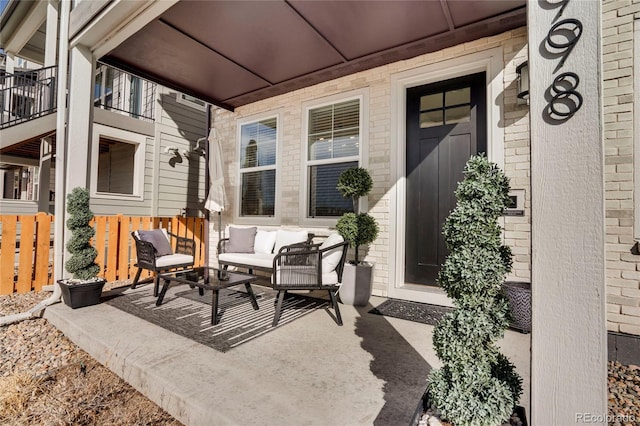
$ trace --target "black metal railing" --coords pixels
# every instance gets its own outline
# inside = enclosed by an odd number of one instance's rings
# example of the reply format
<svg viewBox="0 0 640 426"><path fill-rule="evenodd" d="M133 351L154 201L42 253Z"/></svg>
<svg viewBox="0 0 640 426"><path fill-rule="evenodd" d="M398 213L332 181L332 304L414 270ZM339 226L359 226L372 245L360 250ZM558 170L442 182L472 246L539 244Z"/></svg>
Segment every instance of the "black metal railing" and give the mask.
<svg viewBox="0 0 640 426"><path fill-rule="evenodd" d="M5 128L43 116L54 113L57 107L57 65L33 70L18 71L13 74L6 73L0 76L0 129Z"/></svg>
<svg viewBox="0 0 640 426"><path fill-rule="evenodd" d="M133 75L98 62L96 71L94 89L94 106L107 110L115 111L145 121L154 121L154 117L156 84Z"/></svg>
<svg viewBox="0 0 640 426"><path fill-rule="evenodd" d="M0 129L2 129L56 112L57 106L57 65L38 69L21 71L10 74L0 70ZM146 121L154 122L156 84L112 67L98 63L95 77L94 92L94 106L100 108L113 111Z"/></svg>

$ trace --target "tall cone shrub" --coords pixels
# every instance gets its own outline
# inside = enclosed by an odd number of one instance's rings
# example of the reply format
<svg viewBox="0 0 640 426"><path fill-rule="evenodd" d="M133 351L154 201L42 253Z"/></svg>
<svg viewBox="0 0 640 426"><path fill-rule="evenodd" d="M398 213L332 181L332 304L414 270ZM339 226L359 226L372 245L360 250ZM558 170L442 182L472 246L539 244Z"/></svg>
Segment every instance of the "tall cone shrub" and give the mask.
<svg viewBox="0 0 640 426"><path fill-rule="evenodd" d="M511 416L522 391L521 379L508 359L497 350L496 341L502 338L511 318L510 307L501 286L512 265L512 256L509 247L502 244L498 219L510 202L508 179L496 164L489 162L484 155L471 156L464 169L465 178L456 189L457 206L446 220L443 231L450 252L439 274L439 283L456 305L456 309L442 319L434 329L434 347L443 367L430 373L429 390L435 406L441 411L442 417L457 426L486 426L499 425Z"/></svg>
<svg viewBox="0 0 640 426"><path fill-rule="evenodd" d="M89 244L91 239L95 234L95 231L89 224L94 215L89 206L90 195L86 189L77 187L73 189L71 193L67 196L67 211L70 217L67 221L67 228L71 231L72 236L66 246L71 256L65 264L65 268L69 273L73 274L74 278L85 280L96 277L99 272L100 268L95 262L97 255L97 250Z"/></svg>

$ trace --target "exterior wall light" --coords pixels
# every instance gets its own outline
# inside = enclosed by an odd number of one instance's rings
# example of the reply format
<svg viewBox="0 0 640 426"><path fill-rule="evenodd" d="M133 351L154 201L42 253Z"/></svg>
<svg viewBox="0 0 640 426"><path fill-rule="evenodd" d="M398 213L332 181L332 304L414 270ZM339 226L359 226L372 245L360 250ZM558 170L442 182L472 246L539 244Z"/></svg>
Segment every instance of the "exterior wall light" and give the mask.
<svg viewBox="0 0 640 426"><path fill-rule="evenodd" d="M517 79L517 97L520 103L528 103L529 95L529 73L528 60L516 67Z"/></svg>

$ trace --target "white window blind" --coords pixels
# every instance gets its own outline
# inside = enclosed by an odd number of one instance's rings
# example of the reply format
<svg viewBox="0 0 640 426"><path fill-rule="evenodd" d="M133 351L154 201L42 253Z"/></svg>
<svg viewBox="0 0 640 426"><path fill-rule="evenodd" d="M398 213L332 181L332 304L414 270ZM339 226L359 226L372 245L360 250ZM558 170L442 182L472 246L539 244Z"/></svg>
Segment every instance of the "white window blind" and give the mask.
<svg viewBox="0 0 640 426"><path fill-rule="evenodd" d="M308 188L308 205L307 216L311 218L324 217L336 217L353 210L351 199L345 199L336 188L338 177L342 171L359 164L361 126L360 119L360 99L354 99L346 101L310 109L308 115L307 158Z"/></svg>

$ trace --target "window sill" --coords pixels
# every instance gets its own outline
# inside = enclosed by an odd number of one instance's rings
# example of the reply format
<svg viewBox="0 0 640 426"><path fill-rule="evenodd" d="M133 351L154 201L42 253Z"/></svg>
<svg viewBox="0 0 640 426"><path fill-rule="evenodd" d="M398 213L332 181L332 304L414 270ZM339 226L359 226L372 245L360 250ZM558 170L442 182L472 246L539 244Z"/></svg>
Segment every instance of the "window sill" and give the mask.
<svg viewBox="0 0 640 426"><path fill-rule="evenodd" d="M276 226L280 225L280 218L276 216L269 217L259 216L250 217L242 216L234 216L234 223L240 225L265 225L267 226L272 225Z"/></svg>
<svg viewBox="0 0 640 426"><path fill-rule="evenodd" d="M101 192L96 192L91 195L92 198L101 199L120 200L139 201L143 201L143 196L132 194L105 193Z"/></svg>

